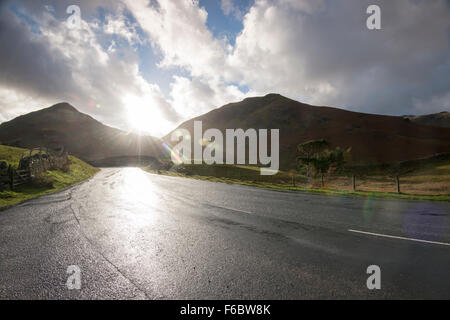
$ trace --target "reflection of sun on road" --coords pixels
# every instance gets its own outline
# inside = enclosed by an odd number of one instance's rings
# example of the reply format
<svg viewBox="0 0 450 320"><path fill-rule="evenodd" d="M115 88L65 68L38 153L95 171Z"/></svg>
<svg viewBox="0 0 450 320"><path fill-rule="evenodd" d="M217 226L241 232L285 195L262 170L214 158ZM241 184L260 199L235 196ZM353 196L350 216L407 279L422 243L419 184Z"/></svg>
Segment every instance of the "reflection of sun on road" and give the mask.
<svg viewBox="0 0 450 320"><path fill-rule="evenodd" d="M157 240L162 220L167 216L162 214L167 204L161 194L160 187L150 179L150 175L138 168L123 168L119 169L103 169L94 188L89 190L85 196L86 205L83 205L77 213L84 231L96 248L105 248L99 252L118 269L122 271L121 266L124 262L139 265L141 264L141 257L147 255L153 258L159 251ZM114 242L114 246L107 245ZM145 254L141 249L145 247ZM115 186L110 188L111 184Z"/></svg>
<svg viewBox="0 0 450 320"><path fill-rule="evenodd" d="M150 180L145 172L138 168L125 168L121 171L123 179L123 185L117 190L119 194L118 195L122 200L127 201L131 201L137 204L147 205L153 207L158 205L160 198L157 193L158 187Z"/></svg>
<svg viewBox="0 0 450 320"><path fill-rule="evenodd" d="M116 226L117 218L124 219L128 222L132 221L134 226L138 229L153 224L158 217L164 204L158 190L158 186L154 184L142 170L138 168L124 168L119 171L119 176L114 175L106 177L106 184L114 183L114 188L107 188L100 190L95 190L93 194L88 195L90 202L94 202L98 204L100 212L103 212L109 219L103 220L103 224L108 224L107 220L111 222L110 228L123 228L120 225ZM106 198L109 200L105 203L95 200L100 197Z"/></svg>

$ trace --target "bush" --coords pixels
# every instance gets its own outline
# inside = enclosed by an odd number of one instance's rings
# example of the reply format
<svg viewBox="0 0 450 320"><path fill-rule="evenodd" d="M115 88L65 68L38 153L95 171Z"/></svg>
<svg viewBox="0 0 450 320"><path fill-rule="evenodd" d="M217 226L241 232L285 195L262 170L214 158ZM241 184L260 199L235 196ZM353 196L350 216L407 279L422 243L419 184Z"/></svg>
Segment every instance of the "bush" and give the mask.
<svg viewBox="0 0 450 320"><path fill-rule="evenodd" d="M71 162L69 158L66 163L62 166L61 171L65 173L69 173L70 169L70 166Z"/></svg>
<svg viewBox="0 0 450 320"><path fill-rule="evenodd" d="M169 171L173 166L174 165L172 161L167 159L164 159L160 160L156 160L151 163L149 167L151 170Z"/></svg>
<svg viewBox="0 0 450 320"><path fill-rule="evenodd" d="M50 177L41 174L41 175L34 177L31 182L31 185L35 187L42 188L53 188L54 186L52 179Z"/></svg>

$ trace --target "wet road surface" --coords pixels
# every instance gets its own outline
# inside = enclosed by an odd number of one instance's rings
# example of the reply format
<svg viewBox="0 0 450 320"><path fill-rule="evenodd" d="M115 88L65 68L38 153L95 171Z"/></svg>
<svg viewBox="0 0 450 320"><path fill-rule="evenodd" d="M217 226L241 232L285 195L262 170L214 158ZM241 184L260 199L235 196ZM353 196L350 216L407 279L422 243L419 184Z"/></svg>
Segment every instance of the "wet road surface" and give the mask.
<svg viewBox="0 0 450 320"><path fill-rule="evenodd" d="M149 174L137 168L105 168L92 179L63 192L35 199L0 213L0 299L285 299L450 298L450 203L413 201L287 192ZM381 290L369 290L366 285L369 265L378 265L381 270ZM69 290L65 284L68 278L67 267L77 265L81 271L81 290Z"/></svg>

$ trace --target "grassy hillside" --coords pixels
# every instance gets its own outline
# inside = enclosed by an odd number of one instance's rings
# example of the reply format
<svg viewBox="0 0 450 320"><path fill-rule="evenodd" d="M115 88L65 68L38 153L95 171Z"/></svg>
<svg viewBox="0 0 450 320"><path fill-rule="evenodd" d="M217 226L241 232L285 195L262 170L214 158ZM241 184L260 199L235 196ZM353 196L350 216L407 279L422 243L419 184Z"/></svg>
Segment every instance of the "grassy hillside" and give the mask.
<svg viewBox="0 0 450 320"><path fill-rule="evenodd" d="M52 193L72 185L83 181L91 177L100 170L72 156L69 156L70 164L68 172L64 172L57 170L50 170L46 172L38 179L30 185L20 187L16 190L12 191L0 191L0 208L6 206L13 205L28 199L46 194ZM0 145L0 161L6 161L16 167L23 153L26 152L26 149L11 147Z"/></svg>

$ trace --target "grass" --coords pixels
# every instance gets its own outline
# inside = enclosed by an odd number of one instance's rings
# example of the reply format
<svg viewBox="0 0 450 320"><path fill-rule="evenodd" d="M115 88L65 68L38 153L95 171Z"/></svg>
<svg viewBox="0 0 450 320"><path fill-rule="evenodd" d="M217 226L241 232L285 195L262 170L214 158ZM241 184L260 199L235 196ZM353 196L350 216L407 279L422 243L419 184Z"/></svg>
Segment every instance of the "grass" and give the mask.
<svg viewBox="0 0 450 320"><path fill-rule="evenodd" d="M33 184L20 187L13 191L0 191L0 208L6 208L32 198L55 192L88 179L100 170L72 156L69 156L70 161L69 170L65 172L58 170L50 170L46 172ZM25 150L23 149L4 146L0 146L0 160L6 161L16 167L17 167L20 158Z"/></svg>
<svg viewBox="0 0 450 320"><path fill-rule="evenodd" d="M0 145L0 161L5 161L9 164L11 164L16 169L22 156L26 150L26 149L19 148L7 146Z"/></svg>
<svg viewBox="0 0 450 320"><path fill-rule="evenodd" d="M184 177L210 181L236 184L281 190L292 191L312 192L330 194L353 195L357 196L423 200L440 201L450 201L450 158L432 160L415 167L400 177L401 193L396 193L396 185L394 177L385 171L375 170L370 171L365 175L360 174L357 178L357 190L353 193L351 175L344 174L327 177L324 187L321 187L319 179L311 180L300 174L281 171L275 176L260 176L258 168L253 166L208 165L183 165L175 171L156 171L148 167L143 169L150 172L173 176ZM296 187L292 186L292 176L295 176Z"/></svg>

